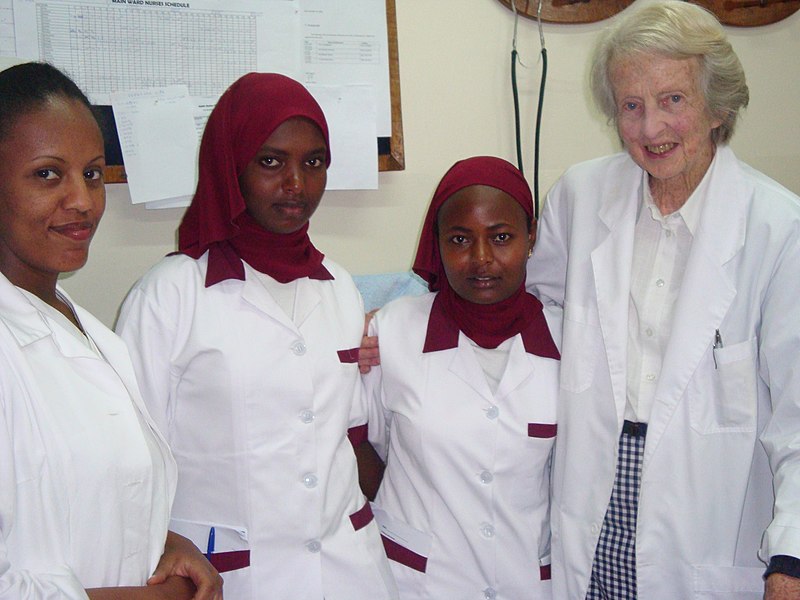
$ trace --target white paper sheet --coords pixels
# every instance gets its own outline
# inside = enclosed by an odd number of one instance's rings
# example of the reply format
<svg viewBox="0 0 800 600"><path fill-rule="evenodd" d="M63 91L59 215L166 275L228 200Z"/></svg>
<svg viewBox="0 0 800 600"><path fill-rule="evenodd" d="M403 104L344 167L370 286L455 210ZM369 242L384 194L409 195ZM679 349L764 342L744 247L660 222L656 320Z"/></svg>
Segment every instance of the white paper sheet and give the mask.
<svg viewBox="0 0 800 600"><path fill-rule="evenodd" d="M332 163L329 169L326 189L331 190L360 189L378 189L378 166L377 137L375 123L375 93L372 86L308 86L309 90L321 106L328 122L331 148Z"/></svg>
<svg viewBox="0 0 800 600"><path fill-rule="evenodd" d="M111 93L111 100L133 204L165 200L192 194L195 188L198 141L198 136L193 115L195 108L186 85Z"/></svg>

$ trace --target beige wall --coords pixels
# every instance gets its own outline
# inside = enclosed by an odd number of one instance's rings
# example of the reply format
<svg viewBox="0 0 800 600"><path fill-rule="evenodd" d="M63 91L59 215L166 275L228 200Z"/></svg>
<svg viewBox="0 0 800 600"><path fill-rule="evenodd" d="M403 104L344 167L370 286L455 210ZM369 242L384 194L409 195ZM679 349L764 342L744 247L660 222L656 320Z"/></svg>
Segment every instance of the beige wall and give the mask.
<svg viewBox="0 0 800 600"><path fill-rule="evenodd" d="M380 190L356 192L328 192L312 221L311 233L317 246L355 274L403 271L410 267L422 216L438 179L455 160L475 154L495 154L515 162L514 135L509 69L513 15L496 0L397 0L406 171L380 174ZM772 26L727 30L744 65L751 90L751 103L731 144L740 157L800 195L800 12ZM544 25L549 64L542 137L540 182L542 195L569 164L617 150L616 136L589 106L585 82L587 54L598 33L609 21L586 25ZM88 265L78 273L63 278L63 286L81 304L111 326L126 291L149 266L174 248L174 233L182 213L178 210L150 211L130 205L126 185L109 185L106 215L94 242ZM518 49L526 67L518 69L524 117L526 174L531 178L533 128L540 73L538 32L534 21L520 19ZM634 6L649 0L636 0Z"/></svg>

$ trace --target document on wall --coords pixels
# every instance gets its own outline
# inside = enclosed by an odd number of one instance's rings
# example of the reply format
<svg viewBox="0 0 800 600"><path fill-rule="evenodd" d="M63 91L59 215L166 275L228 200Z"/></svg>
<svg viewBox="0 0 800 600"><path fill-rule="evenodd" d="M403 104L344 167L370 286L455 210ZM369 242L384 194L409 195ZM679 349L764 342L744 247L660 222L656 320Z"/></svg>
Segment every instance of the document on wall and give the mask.
<svg viewBox="0 0 800 600"><path fill-rule="evenodd" d="M386 6L384 0L349 0L345 1L317 0L301 0L303 27L303 82L308 85L317 84L364 84L374 86L378 109L376 126L378 135L384 137L391 136L391 100L389 82L389 62Z"/></svg>
<svg viewBox="0 0 800 600"><path fill-rule="evenodd" d="M13 4L12 0L0 0L0 56L7 57L12 57L16 56L16 48L14 26Z"/></svg>
<svg viewBox="0 0 800 600"><path fill-rule="evenodd" d="M329 122L334 160L329 176L329 189L375 189L378 181L376 138L391 135L391 110L385 1L377 0L0 0L0 19L5 1L13 18L13 35L17 57L50 62L70 75L95 104L112 104L112 95L119 94L113 106L116 120L125 103L147 102L145 89L158 95L175 85L184 85L195 108L189 113L201 131L208 113L228 86L242 75L254 71L284 73L310 88L335 86L334 102L327 93L320 100ZM137 131L152 113L139 103L127 122L118 125L126 170L133 200L150 206L171 206L187 202L176 190L184 175L173 178L153 175L160 162L146 159L148 154L170 146L178 137L167 136L167 127L156 127L146 134ZM188 110L185 104L174 103L170 110ZM196 160L196 151L181 158ZM162 96L160 110L167 106Z"/></svg>
<svg viewBox="0 0 800 600"><path fill-rule="evenodd" d="M163 88L149 88L142 90L115 92L110 95L127 175L131 198L134 204L161 201L187 201L195 191L198 141L198 135L193 116L194 105L186 85L179 85Z"/></svg>
<svg viewBox="0 0 800 600"><path fill-rule="evenodd" d="M378 189L378 157L375 148L377 136L375 122L376 108L374 87L368 85L332 86L309 85L308 88L322 108L329 126L329 132L332 160L328 173L326 189L331 190L364 189ZM352 118L359 114L363 118Z"/></svg>
<svg viewBox="0 0 800 600"><path fill-rule="evenodd" d="M197 102L216 100L233 81L248 72L262 70L294 75L299 69L301 18L297 0L68 0L14 0L14 23L18 56L47 61L66 71L96 104L110 104L110 93L120 90L132 90L181 84L186 85Z"/></svg>

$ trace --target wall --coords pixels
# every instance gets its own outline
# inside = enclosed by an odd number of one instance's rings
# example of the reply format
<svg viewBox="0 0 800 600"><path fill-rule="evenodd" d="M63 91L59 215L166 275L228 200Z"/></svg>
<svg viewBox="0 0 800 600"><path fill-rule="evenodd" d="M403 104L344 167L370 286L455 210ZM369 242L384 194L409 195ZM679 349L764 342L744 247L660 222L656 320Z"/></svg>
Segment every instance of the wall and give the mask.
<svg viewBox="0 0 800 600"><path fill-rule="evenodd" d="M406 271L410 266L422 217L438 180L454 160L476 154L495 154L515 162L514 131L509 71L513 14L497 0L397 0L401 86L407 170L381 174L379 191L328 192L312 221L311 233L316 245L355 274ZM727 29L748 76L752 99L732 143L738 156L800 194L800 116L796 107L800 92L800 12L776 24L759 28ZM540 180L541 196L569 164L618 150L616 136L589 106L585 67L592 43L610 20L588 25L543 25L549 65L541 141ZM61 280L64 287L81 304L111 326L126 291L149 266L174 249L175 233L181 210L150 211L130 204L126 185L108 185L107 210L86 268ZM540 71L538 30L534 21L520 18L517 47L525 66L518 69L525 139L525 171L531 181L533 132ZM636 0L634 7L649 0Z"/></svg>

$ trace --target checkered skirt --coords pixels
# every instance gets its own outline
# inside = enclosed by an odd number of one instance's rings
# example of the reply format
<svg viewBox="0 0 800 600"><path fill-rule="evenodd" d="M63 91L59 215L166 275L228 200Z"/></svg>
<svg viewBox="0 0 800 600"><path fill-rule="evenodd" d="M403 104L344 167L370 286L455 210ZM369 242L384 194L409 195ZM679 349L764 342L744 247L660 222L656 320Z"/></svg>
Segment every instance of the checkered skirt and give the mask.
<svg viewBox="0 0 800 600"><path fill-rule="evenodd" d="M633 600L637 598L635 541L638 503L643 455L644 452L646 425L626 422L619 440L619 454L614 485L595 553L589 588L586 596L586 600Z"/></svg>

